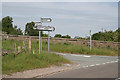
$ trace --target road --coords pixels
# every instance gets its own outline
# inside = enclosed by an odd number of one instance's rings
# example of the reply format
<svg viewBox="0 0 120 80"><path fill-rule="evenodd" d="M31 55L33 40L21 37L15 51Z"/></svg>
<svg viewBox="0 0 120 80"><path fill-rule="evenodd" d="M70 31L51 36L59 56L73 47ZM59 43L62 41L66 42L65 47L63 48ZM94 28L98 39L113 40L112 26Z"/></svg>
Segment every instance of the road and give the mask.
<svg viewBox="0 0 120 80"><path fill-rule="evenodd" d="M61 55L71 61L75 63L79 64L79 65L76 69L68 71L61 72L54 74L46 76L44 77L47 78L117 78L118 76L118 57L106 56L102 56L88 55L84 55L70 54L56 53L57 54Z"/></svg>

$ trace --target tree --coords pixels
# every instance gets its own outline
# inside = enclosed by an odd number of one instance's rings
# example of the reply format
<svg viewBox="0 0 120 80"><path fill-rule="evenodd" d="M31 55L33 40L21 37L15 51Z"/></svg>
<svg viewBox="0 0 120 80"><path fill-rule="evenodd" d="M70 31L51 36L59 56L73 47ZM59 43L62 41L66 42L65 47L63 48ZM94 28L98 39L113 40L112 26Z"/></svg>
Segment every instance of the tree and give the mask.
<svg viewBox="0 0 120 80"><path fill-rule="evenodd" d="M82 37L76 36L75 36L74 39L87 39Z"/></svg>
<svg viewBox="0 0 120 80"><path fill-rule="evenodd" d="M67 35L66 36L62 36L62 38L71 38L71 36Z"/></svg>
<svg viewBox="0 0 120 80"><path fill-rule="evenodd" d="M2 21L0 21L0 31L2 31Z"/></svg>
<svg viewBox="0 0 120 80"><path fill-rule="evenodd" d="M23 34L21 29L19 27L18 30L16 25L13 27L12 21L13 23L12 17L6 16L8 17L4 17L2 20L2 31L8 33L6 34L18 35L22 35Z"/></svg>
<svg viewBox="0 0 120 80"><path fill-rule="evenodd" d="M120 42L120 28L119 28L114 32L114 36L113 37L115 42Z"/></svg>
<svg viewBox="0 0 120 80"><path fill-rule="evenodd" d="M42 34L42 37L48 37L48 34Z"/></svg>
<svg viewBox="0 0 120 80"><path fill-rule="evenodd" d="M115 31L116 32L111 31L99 32L92 35L92 40L96 40L107 41L118 41L118 37L120 36L118 33L120 32L120 28Z"/></svg>
<svg viewBox="0 0 120 80"><path fill-rule="evenodd" d="M27 23L25 29L25 35L34 36L38 36L39 35L39 31L38 30L34 30L33 28L35 23L33 22L29 22L31 23Z"/></svg>
<svg viewBox="0 0 120 80"><path fill-rule="evenodd" d="M57 34L53 37L60 38L63 36L61 34Z"/></svg>
<svg viewBox="0 0 120 80"><path fill-rule="evenodd" d="M12 17L6 16L8 17L4 17L2 20L2 31L7 32L7 34L11 34L9 33L13 31L13 26L12 21L13 23Z"/></svg>
<svg viewBox="0 0 120 80"><path fill-rule="evenodd" d="M23 35L22 31L19 27L17 30L17 35Z"/></svg>

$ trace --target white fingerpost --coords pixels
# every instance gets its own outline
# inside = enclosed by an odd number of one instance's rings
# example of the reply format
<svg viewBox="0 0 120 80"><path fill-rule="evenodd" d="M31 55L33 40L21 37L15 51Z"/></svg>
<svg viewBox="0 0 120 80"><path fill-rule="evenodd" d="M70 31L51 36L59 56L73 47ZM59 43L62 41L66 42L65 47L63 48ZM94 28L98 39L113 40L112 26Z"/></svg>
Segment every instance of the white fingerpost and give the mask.
<svg viewBox="0 0 120 80"><path fill-rule="evenodd" d="M40 53L40 48L41 36L41 32L39 30L39 55Z"/></svg>
<svg viewBox="0 0 120 80"><path fill-rule="evenodd" d="M42 51L42 30L41 32L41 53Z"/></svg>
<svg viewBox="0 0 120 80"><path fill-rule="evenodd" d="M49 48L50 36L50 31L48 31L48 54L49 52Z"/></svg>
<svg viewBox="0 0 120 80"><path fill-rule="evenodd" d="M35 22L35 24L33 28L35 30L39 30L39 55L41 51L42 53L42 31L48 31L48 54L50 50L49 46L50 47L49 45L50 43L50 31L54 31L56 29L54 27L50 26L43 26L42 23L47 22L51 22L53 20L50 18L41 18L41 22Z"/></svg>

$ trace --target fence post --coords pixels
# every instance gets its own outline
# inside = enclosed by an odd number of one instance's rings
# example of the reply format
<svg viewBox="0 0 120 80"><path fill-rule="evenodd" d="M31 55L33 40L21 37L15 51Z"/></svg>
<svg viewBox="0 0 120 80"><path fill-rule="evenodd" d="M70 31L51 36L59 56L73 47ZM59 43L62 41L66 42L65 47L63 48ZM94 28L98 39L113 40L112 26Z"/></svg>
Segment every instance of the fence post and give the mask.
<svg viewBox="0 0 120 80"><path fill-rule="evenodd" d="M14 46L15 54L16 52L16 44L15 42Z"/></svg>
<svg viewBox="0 0 120 80"><path fill-rule="evenodd" d="M27 52L26 49L24 41L23 40L23 44L25 51L26 52Z"/></svg>
<svg viewBox="0 0 120 80"><path fill-rule="evenodd" d="M29 55L31 53L32 45L31 41L31 37L29 37Z"/></svg>

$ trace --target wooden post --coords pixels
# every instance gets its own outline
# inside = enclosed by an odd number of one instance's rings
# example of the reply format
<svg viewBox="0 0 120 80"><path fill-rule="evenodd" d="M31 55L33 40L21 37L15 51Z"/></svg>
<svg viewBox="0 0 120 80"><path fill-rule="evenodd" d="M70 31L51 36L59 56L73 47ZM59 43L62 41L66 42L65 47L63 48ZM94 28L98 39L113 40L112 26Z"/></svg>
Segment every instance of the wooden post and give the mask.
<svg viewBox="0 0 120 80"><path fill-rule="evenodd" d="M23 45L26 53L26 49L24 41L23 40Z"/></svg>
<svg viewBox="0 0 120 80"><path fill-rule="evenodd" d="M16 42L14 45L15 52L16 54Z"/></svg>
<svg viewBox="0 0 120 80"><path fill-rule="evenodd" d="M18 53L17 54L21 52L21 48L22 47L18 46Z"/></svg>
<svg viewBox="0 0 120 80"><path fill-rule="evenodd" d="M32 45L31 41L31 37L29 37L29 53L31 53Z"/></svg>

